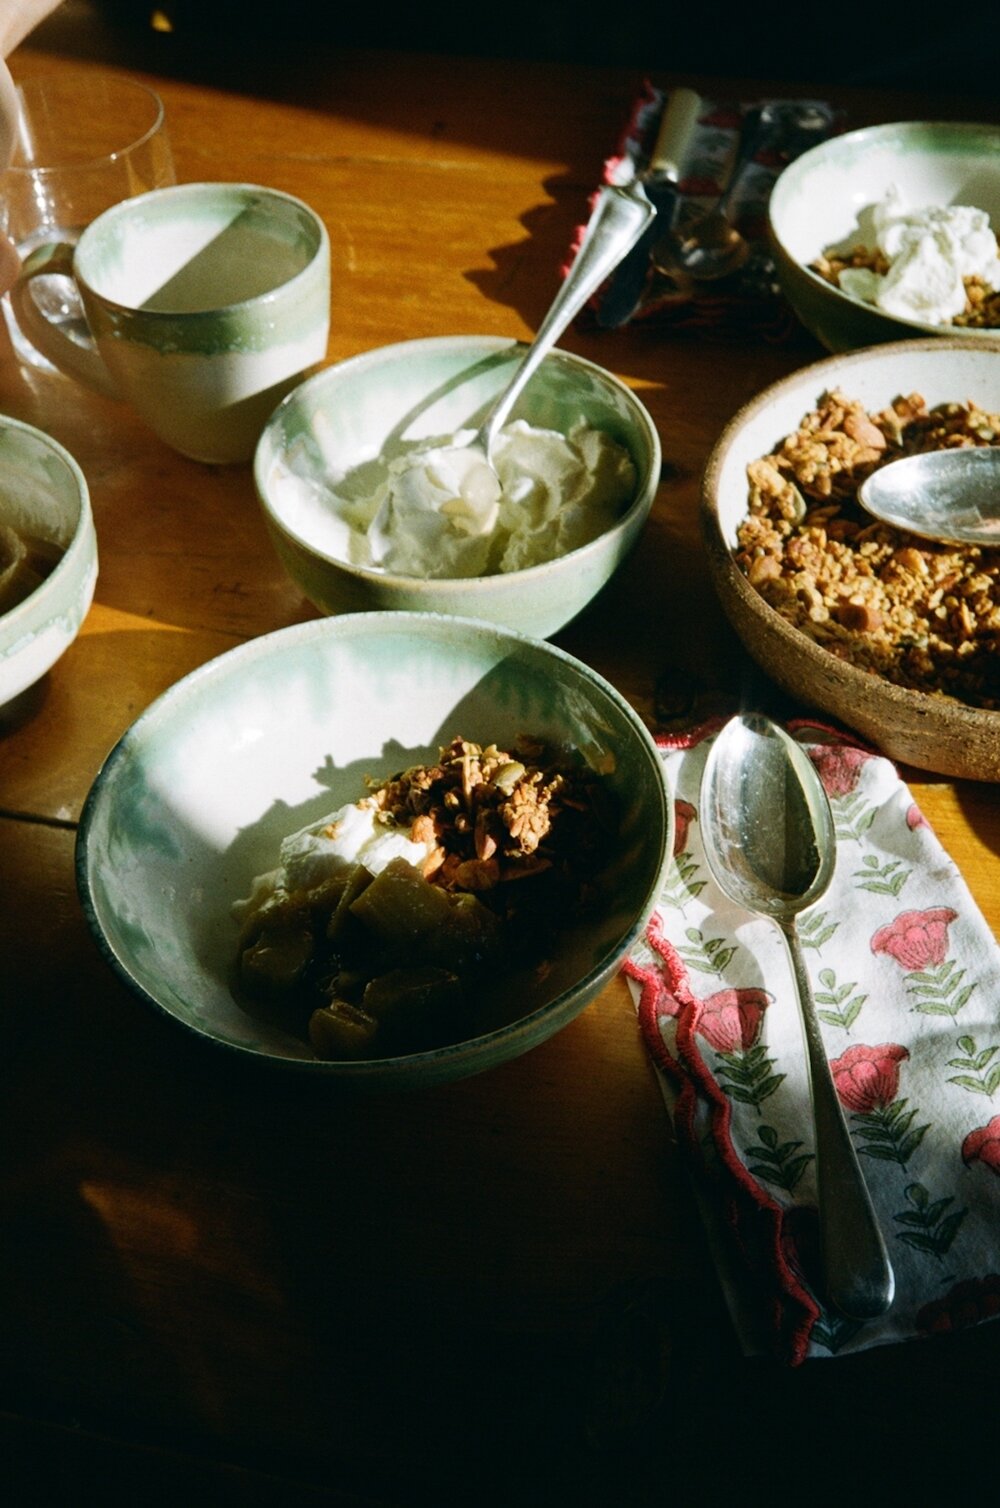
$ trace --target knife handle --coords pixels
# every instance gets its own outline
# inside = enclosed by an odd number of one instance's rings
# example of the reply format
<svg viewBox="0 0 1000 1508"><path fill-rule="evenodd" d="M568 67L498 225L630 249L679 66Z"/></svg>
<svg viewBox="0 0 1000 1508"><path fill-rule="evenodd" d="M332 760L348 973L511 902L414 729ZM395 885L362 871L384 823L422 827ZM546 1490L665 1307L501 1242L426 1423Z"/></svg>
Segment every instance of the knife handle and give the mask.
<svg viewBox="0 0 1000 1508"><path fill-rule="evenodd" d="M693 90L683 86L671 90L663 112L654 146L649 161L647 170L650 174L666 177L676 182L680 176L685 153L702 107L702 98Z"/></svg>

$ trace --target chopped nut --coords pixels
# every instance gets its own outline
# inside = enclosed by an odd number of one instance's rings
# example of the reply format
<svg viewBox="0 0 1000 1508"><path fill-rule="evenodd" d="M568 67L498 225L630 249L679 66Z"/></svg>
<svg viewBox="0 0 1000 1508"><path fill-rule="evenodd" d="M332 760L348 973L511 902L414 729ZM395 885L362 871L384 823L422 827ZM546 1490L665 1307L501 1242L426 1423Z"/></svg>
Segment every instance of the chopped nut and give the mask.
<svg viewBox="0 0 1000 1508"><path fill-rule="evenodd" d="M923 576L927 574L928 569L926 559L921 551L911 546L906 546L894 551L891 559L905 571Z"/></svg>
<svg viewBox="0 0 1000 1508"><path fill-rule="evenodd" d="M844 432L860 445L878 451L884 451L887 443L885 435L858 405L850 410L844 420Z"/></svg>
<svg viewBox="0 0 1000 1508"><path fill-rule="evenodd" d="M437 836L434 820L430 815L424 813L415 817L411 825L410 834L411 840L416 843L433 843Z"/></svg>
<svg viewBox="0 0 1000 1508"><path fill-rule="evenodd" d="M836 613L837 621L852 632L873 633L882 626L882 617L878 610L863 603L848 601L839 606Z"/></svg>
<svg viewBox="0 0 1000 1508"><path fill-rule="evenodd" d="M738 530L735 563L776 611L832 654L907 687L957 698L971 705L1000 709L1000 549L926 543L870 518L857 501L857 487L875 468L901 456L945 448L1000 443L1000 418L966 402L945 403L929 408L920 394L898 395L884 411L868 414L861 403L838 391L830 391L771 452L747 465L748 510ZM799 516L788 505L794 494L809 501Z"/></svg>
<svg viewBox="0 0 1000 1508"><path fill-rule="evenodd" d="M781 573L781 565L776 556L768 554L756 557L751 563L747 572L749 581L755 586L759 586L765 581L779 577Z"/></svg>

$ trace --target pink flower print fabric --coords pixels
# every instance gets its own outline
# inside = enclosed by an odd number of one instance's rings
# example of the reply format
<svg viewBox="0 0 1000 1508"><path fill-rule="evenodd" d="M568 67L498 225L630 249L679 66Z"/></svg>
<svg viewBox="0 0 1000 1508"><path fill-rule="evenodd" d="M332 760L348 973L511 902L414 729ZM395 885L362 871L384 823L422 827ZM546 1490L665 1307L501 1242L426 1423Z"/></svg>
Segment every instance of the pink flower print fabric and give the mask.
<svg viewBox="0 0 1000 1508"><path fill-rule="evenodd" d="M962 1160L968 1164L979 1161L1000 1177L1000 1114L993 1117L987 1125L976 1128L966 1137L962 1147Z"/></svg>
<svg viewBox="0 0 1000 1508"><path fill-rule="evenodd" d="M941 964L946 956L948 944L948 925L958 917L955 911L945 906L922 911L901 913L874 934L871 940L871 951L884 953L894 958L907 971L917 971Z"/></svg>
<svg viewBox="0 0 1000 1508"><path fill-rule="evenodd" d="M791 1364L983 1322L1000 1313L1000 952L965 883L889 761L820 725L799 722L790 729L808 750L831 801L837 832L837 867L831 889L797 922L831 1071L895 1270L897 1295L887 1315L865 1323L846 1319L826 1303L816 1259L815 1149L803 1042L787 948L775 924L736 908L715 886L705 859L698 810L701 775L717 722L684 740L659 741L677 818L674 858L648 931L625 964L642 1033L691 1168L733 1317L747 1351L767 1346Z"/></svg>
<svg viewBox="0 0 1000 1508"><path fill-rule="evenodd" d="M830 1065L839 1100L846 1109L861 1113L871 1113L875 1110L884 1108L895 1100L899 1090L899 1063L910 1056L907 1048L894 1044L884 1044L874 1048L859 1044L849 1048Z"/></svg>

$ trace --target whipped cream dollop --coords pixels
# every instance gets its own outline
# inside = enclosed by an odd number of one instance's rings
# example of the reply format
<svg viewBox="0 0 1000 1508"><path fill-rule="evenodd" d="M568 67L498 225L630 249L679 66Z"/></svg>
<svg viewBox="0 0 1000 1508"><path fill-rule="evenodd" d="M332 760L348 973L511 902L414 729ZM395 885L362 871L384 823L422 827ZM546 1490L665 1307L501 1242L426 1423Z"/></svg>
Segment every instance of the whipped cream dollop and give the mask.
<svg viewBox="0 0 1000 1508"><path fill-rule="evenodd" d="M406 445L390 457L382 456L325 485L287 470L280 476L285 516L309 543L349 563L422 578L470 577L518 570L559 557L599 537L623 514L634 499L638 472L628 451L605 432L581 420L565 434L517 420L503 428L493 448L494 473L478 448L471 446L472 430Z"/></svg>
<svg viewBox="0 0 1000 1508"><path fill-rule="evenodd" d="M877 245L891 264L884 275L865 268L846 268L839 274L839 287L850 296L874 305L892 315L936 325L948 324L967 307L963 278L977 276L990 288L1000 288L1000 263L997 240L986 211L970 206L907 208L898 187L893 185L872 211Z"/></svg>
<svg viewBox="0 0 1000 1508"><path fill-rule="evenodd" d="M281 892L292 894L313 889L359 863L375 877L395 858L402 858L417 867L422 866L433 844L412 841L407 830L378 820L375 806L363 803L345 804L330 814L284 838L280 845L278 867L255 878L249 897L236 903L233 909L237 919L260 906L269 896Z"/></svg>

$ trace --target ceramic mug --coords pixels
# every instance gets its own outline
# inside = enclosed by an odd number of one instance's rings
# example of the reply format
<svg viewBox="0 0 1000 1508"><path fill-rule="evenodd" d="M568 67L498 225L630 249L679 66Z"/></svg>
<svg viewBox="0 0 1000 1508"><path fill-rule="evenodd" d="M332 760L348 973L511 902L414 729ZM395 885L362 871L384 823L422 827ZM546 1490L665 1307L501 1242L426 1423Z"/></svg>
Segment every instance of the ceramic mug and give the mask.
<svg viewBox="0 0 1000 1508"><path fill-rule="evenodd" d="M168 187L120 202L88 225L75 246L62 242L39 247L27 259L11 297L17 319L35 346L67 375L104 394L125 400L167 444L191 458L212 463L248 460L266 420L280 399L325 355L329 326L330 276L329 240L323 222L304 202L277 190L239 183L195 183ZM48 319L32 294L32 280L55 273L71 275L80 293L90 338L81 344Z"/></svg>

